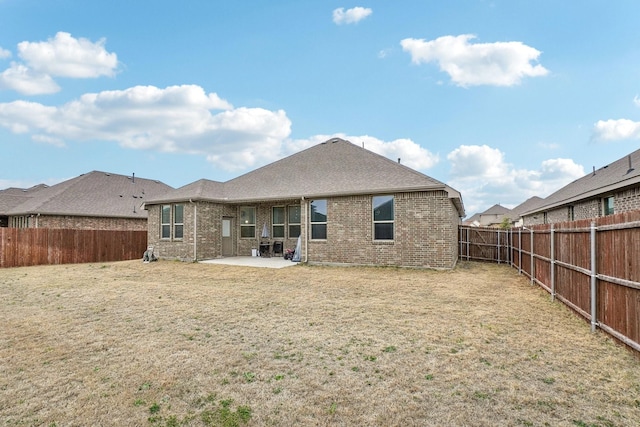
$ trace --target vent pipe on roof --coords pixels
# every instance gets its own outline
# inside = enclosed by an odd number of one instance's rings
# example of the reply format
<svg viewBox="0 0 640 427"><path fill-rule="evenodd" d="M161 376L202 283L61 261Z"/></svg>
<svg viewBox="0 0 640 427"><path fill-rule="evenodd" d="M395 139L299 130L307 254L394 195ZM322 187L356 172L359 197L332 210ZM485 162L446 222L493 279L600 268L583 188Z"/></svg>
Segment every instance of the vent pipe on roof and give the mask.
<svg viewBox="0 0 640 427"><path fill-rule="evenodd" d="M595 176L596 175L595 166L593 166L593 172L592 176Z"/></svg>
<svg viewBox="0 0 640 427"><path fill-rule="evenodd" d="M135 183L135 173L132 173L132 183Z"/></svg>
<svg viewBox="0 0 640 427"><path fill-rule="evenodd" d="M398 158L398 164L402 163L401 162L401 158Z"/></svg>
<svg viewBox="0 0 640 427"><path fill-rule="evenodd" d="M631 155L628 155L628 169L627 174L631 173L634 169L632 165Z"/></svg>

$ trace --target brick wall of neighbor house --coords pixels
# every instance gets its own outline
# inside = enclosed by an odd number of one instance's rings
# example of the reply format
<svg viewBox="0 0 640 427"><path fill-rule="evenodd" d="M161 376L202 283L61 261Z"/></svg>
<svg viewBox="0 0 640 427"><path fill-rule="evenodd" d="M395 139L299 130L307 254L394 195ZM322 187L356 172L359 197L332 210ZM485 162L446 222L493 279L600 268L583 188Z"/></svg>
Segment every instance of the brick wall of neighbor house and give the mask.
<svg viewBox="0 0 640 427"><path fill-rule="evenodd" d="M394 241L373 241L372 196L360 196L340 197L328 199L327 241L319 241L309 240L308 245L308 262L313 263L335 263L375 265L396 265L416 267L454 268L458 255L457 237L459 220L457 211L445 191L401 193L395 194L395 219Z"/></svg>
<svg viewBox="0 0 640 427"><path fill-rule="evenodd" d="M614 195L614 207L615 213L621 213L640 209L640 186L633 188L627 189L619 192Z"/></svg>
<svg viewBox="0 0 640 427"><path fill-rule="evenodd" d="M614 207L615 213L620 213L632 210L640 209L640 188L632 188L614 194ZM574 216L573 220L597 218L603 216L602 197L598 197L573 204ZM569 215L569 206L563 206L547 212L547 223L556 223L570 220ZM544 213L536 213L536 214L525 217L524 226L540 224L544 223Z"/></svg>
<svg viewBox="0 0 640 427"><path fill-rule="evenodd" d="M102 217L80 216L64 216L40 215L29 218L29 228L75 229L112 230L123 230L127 231L134 230L138 230L143 231L147 229L147 218L114 218ZM9 217L8 223L11 224L12 217Z"/></svg>

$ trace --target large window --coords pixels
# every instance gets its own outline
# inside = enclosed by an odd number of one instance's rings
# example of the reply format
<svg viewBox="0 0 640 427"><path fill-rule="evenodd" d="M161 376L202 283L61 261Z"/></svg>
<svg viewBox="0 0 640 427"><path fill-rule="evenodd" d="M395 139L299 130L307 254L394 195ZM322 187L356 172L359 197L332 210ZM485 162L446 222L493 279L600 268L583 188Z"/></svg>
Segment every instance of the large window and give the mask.
<svg viewBox="0 0 640 427"><path fill-rule="evenodd" d="M176 239L183 239L184 223L184 205L180 204L176 204L178 205L174 205L173 226L174 236L172 236Z"/></svg>
<svg viewBox="0 0 640 427"><path fill-rule="evenodd" d="M255 238L256 220L256 207L240 207L240 222L241 238Z"/></svg>
<svg viewBox="0 0 640 427"><path fill-rule="evenodd" d="M375 196L373 199L373 216L374 240L394 240L394 196Z"/></svg>
<svg viewBox="0 0 640 427"><path fill-rule="evenodd" d="M161 239L170 239L171 235L171 205L162 205L161 210Z"/></svg>
<svg viewBox="0 0 640 427"><path fill-rule="evenodd" d="M311 239L316 239L323 240L327 238L327 200L312 200L310 204L310 212L311 234Z"/></svg>
<svg viewBox="0 0 640 427"><path fill-rule="evenodd" d="M298 204L298 206L288 206L288 218L289 238L296 238L300 236L301 230L301 208Z"/></svg>
<svg viewBox="0 0 640 427"><path fill-rule="evenodd" d="M273 238L285 238L285 207L272 207L272 234Z"/></svg>
<svg viewBox="0 0 640 427"><path fill-rule="evenodd" d="M615 197L611 196L603 199L603 213L605 216L614 214L614 198Z"/></svg>

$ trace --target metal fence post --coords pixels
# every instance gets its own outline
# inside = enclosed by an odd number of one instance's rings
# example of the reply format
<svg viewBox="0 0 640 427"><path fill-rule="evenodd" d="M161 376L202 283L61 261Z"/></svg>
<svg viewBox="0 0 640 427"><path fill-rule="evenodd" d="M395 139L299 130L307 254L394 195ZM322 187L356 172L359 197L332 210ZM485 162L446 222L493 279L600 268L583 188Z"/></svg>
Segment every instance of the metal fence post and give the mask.
<svg viewBox="0 0 640 427"><path fill-rule="evenodd" d="M518 250L518 274L521 275L522 273L522 232L521 234L522 228L518 229L518 239L519 243Z"/></svg>
<svg viewBox="0 0 640 427"><path fill-rule="evenodd" d="M592 220L590 230L590 238L591 260L591 331L595 332L597 324L597 315L596 311L597 307L596 294L597 279L596 262L596 229L595 222Z"/></svg>
<svg viewBox="0 0 640 427"><path fill-rule="evenodd" d="M551 291L551 300L554 301L556 293L555 282L555 247L554 226L555 225L551 224L550 237L551 241L550 242L550 269Z"/></svg>
<svg viewBox="0 0 640 427"><path fill-rule="evenodd" d="M534 230L530 228L530 251L531 249L530 258L530 264L531 276L530 274L531 281L531 285L535 284L534 283L535 270L534 257Z"/></svg>

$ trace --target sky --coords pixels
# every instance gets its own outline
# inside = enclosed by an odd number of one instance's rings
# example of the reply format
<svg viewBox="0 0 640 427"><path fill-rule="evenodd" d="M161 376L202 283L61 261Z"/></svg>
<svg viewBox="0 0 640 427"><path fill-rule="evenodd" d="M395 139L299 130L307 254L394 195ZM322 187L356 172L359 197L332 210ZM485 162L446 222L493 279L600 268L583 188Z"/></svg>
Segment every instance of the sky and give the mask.
<svg viewBox="0 0 640 427"><path fill-rule="evenodd" d="M304 0L78 1L0 0L0 189L57 183L95 170L155 179L177 188L200 179L225 181L337 136L413 168L460 191L468 217L498 203L510 209L533 196L544 197L585 174L637 150L640 144L640 2L633 0L445 0L362 1Z"/></svg>

